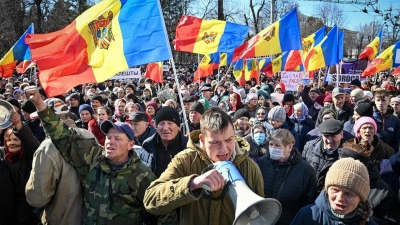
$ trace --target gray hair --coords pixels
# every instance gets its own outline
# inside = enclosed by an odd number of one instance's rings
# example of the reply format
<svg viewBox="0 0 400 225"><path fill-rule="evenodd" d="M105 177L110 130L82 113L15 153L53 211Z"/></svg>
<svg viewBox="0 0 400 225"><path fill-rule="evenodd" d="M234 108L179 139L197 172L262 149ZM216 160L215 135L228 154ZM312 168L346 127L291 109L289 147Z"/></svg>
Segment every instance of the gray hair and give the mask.
<svg viewBox="0 0 400 225"><path fill-rule="evenodd" d="M293 135L289 130L285 129L277 129L272 132L270 136L270 140L274 140L279 141L285 146L288 146L289 144L293 144L295 143L295 139Z"/></svg>

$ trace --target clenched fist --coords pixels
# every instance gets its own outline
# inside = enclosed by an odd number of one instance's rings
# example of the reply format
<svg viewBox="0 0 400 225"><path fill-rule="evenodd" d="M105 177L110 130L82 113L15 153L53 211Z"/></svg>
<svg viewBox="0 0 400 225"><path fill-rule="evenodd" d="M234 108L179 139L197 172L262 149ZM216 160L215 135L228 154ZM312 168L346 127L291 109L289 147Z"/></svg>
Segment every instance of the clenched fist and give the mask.
<svg viewBox="0 0 400 225"><path fill-rule="evenodd" d="M224 178L217 170L213 169L199 176L192 179L190 183L190 190L192 191L197 189L202 188L202 185L207 185L210 189L211 192L217 191L223 188L225 184L225 182Z"/></svg>

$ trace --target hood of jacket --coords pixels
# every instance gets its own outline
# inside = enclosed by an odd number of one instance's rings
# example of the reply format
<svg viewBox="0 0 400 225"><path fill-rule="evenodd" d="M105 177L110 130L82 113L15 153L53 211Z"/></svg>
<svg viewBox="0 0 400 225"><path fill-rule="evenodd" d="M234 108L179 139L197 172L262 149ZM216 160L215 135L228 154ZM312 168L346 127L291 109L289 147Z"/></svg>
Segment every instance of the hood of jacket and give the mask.
<svg viewBox="0 0 400 225"><path fill-rule="evenodd" d="M237 165L244 161L248 156L249 154L250 146L248 142L244 139L240 137L235 136L235 147L234 154L233 152L234 157L232 161L235 165ZM198 130L190 132L189 140L187 144L187 148L193 150L195 150L203 161L205 161L209 163L214 163L207 155L206 151L200 148L200 141L199 136L202 132Z"/></svg>

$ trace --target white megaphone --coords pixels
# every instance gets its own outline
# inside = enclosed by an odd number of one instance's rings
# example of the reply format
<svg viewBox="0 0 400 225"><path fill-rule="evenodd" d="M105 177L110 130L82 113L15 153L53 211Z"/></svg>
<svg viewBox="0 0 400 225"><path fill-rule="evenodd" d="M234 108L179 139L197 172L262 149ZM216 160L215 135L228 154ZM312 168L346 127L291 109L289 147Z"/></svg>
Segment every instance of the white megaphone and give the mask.
<svg viewBox="0 0 400 225"><path fill-rule="evenodd" d="M249 189L244 179L234 165L229 161L221 161L213 164L215 169L221 173L224 178L229 182L225 185L229 185L228 189L228 193L235 207L235 219L233 225L273 225L278 221L282 210L280 202L275 199L269 198L262 198ZM207 190L207 187L202 187Z"/></svg>

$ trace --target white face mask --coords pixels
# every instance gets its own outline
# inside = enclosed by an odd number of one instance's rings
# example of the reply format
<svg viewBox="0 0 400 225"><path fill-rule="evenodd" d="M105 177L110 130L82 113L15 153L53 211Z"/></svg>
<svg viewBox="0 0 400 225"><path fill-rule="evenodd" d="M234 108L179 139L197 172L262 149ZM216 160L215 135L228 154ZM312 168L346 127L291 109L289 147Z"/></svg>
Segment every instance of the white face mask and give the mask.
<svg viewBox="0 0 400 225"><path fill-rule="evenodd" d="M272 160L279 160L283 158L284 157L283 152L284 149L275 148L269 147L269 151L270 157Z"/></svg>

